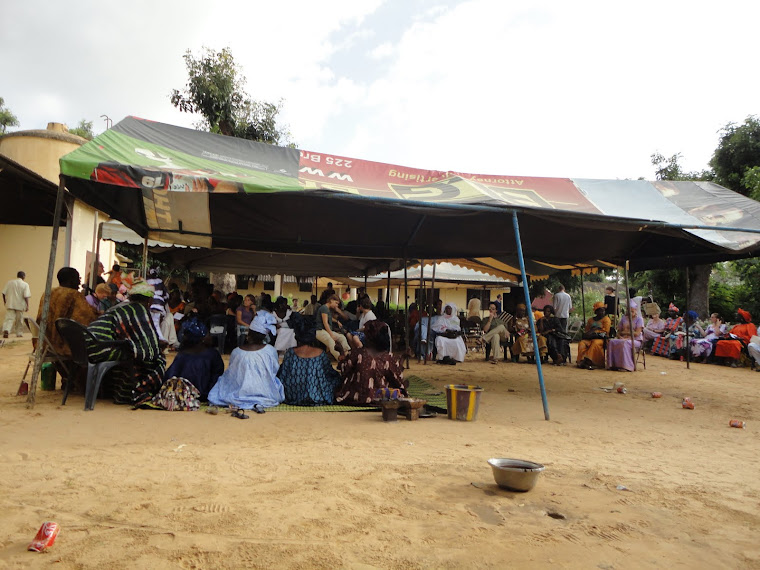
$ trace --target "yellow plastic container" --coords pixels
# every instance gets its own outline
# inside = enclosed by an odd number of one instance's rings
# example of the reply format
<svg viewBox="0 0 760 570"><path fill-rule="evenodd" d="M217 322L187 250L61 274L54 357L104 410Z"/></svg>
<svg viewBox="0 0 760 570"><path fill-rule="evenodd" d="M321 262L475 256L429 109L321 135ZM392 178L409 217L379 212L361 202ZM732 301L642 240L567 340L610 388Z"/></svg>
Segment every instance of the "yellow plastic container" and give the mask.
<svg viewBox="0 0 760 570"><path fill-rule="evenodd" d="M445 385L447 400L447 406L448 418L453 420L468 421L473 421L476 419L479 405L480 397L483 390L481 387L472 385Z"/></svg>

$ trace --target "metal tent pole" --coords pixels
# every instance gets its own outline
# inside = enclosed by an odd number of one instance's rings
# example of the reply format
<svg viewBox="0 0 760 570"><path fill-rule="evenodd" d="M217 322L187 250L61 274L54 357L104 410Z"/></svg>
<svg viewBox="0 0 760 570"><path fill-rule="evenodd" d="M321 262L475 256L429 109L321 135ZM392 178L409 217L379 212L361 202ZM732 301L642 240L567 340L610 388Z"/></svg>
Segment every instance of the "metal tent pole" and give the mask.
<svg viewBox="0 0 760 570"><path fill-rule="evenodd" d="M427 331L427 344L428 346L425 352L425 356L424 363L427 364L427 360L428 350L432 352L432 349L430 335L431 331L432 315L435 304L434 292L435 290L435 279L437 260L433 260L432 276L431 283L431 307L429 313Z"/></svg>
<svg viewBox="0 0 760 570"><path fill-rule="evenodd" d="M581 285L581 290L582 312L582 317L583 325L584 327L586 322L585 301L584 281L583 278L583 270L582 267L580 271Z"/></svg>
<svg viewBox="0 0 760 570"><path fill-rule="evenodd" d="M385 302L386 310L386 315L390 313L389 307L390 301L390 293L391 273L390 266L389 266L387 274L387 279L386 298Z"/></svg>
<svg viewBox="0 0 760 570"><path fill-rule="evenodd" d="M39 326L40 326L40 334L35 351L35 357L34 366L27 399L27 406L33 409L36 399L36 391L42 363L44 341L42 341L46 333L48 320L52 283L58 244L58 237L60 226L60 218L62 213L65 190L63 177L59 175L59 185L54 213L52 235L49 260L48 269ZM68 378L66 382L71 382L73 378Z"/></svg>
<svg viewBox="0 0 760 570"><path fill-rule="evenodd" d="M148 266L148 238L146 237L144 241L142 258L143 266L141 272L142 278L145 279L147 278Z"/></svg>
<svg viewBox="0 0 760 570"><path fill-rule="evenodd" d="M686 270L686 309L684 313L685 334L685 341L686 361L687 369L690 369L690 354L689 331L689 327L686 321L685 313L689 310L690 297L689 293L690 287L690 275L689 268L687 265Z"/></svg>
<svg viewBox="0 0 760 570"><path fill-rule="evenodd" d="M419 345L415 347L418 351L417 354L420 354L422 350L422 315L426 312L427 304L427 298L424 287L424 260L420 260L420 285L418 299L419 297L418 309L420 312L420 318L419 325L420 329L419 340ZM428 314L428 320L430 317L429 312ZM425 344L425 349L427 348Z"/></svg>
<svg viewBox="0 0 760 570"><path fill-rule="evenodd" d="M624 280L626 291L628 291L627 298L627 316L629 323L631 342L631 353L635 372L637 368L636 364L636 355L634 343L634 331L633 320L631 312L631 301L628 275L629 265L629 260L626 259L624 269Z"/></svg>
<svg viewBox="0 0 760 570"><path fill-rule="evenodd" d="M99 232L102 228L99 223L99 212L95 211L94 216L92 258L89 274L89 280L87 284L88 287L93 293L96 285L96 272L98 260L99 242L100 237Z"/></svg>
<svg viewBox="0 0 760 570"><path fill-rule="evenodd" d="M536 329L532 311L528 310L530 329L534 348L534 352L544 413L545 419L547 422L550 418L547 397L545 387L541 360L539 348L537 340ZM524 294L526 302L526 306L530 308L530 294L527 286L527 278L521 242L517 212L513 210L513 224L514 228L516 245L522 278Z"/></svg>
<svg viewBox="0 0 760 570"><path fill-rule="evenodd" d="M405 322L404 326L405 332L405 342L406 364L406 368L410 369L410 359L409 355L410 341L409 320L408 301L408 279L407 268L408 260L405 254L404 261L404 316Z"/></svg>

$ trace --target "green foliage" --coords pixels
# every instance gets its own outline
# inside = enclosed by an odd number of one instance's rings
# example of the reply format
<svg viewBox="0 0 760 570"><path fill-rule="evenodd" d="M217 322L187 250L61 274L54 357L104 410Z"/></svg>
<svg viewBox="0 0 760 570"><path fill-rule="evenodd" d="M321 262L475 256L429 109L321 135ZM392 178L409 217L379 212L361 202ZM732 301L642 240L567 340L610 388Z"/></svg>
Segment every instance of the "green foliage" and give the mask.
<svg viewBox="0 0 760 570"><path fill-rule="evenodd" d="M86 119L81 119L77 126L71 129L69 129L69 133L79 136L88 140L92 140L95 136L93 130L93 122L84 120Z"/></svg>
<svg viewBox="0 0 760 570"><path fill-rule="evenodd" d="M728 300L730 305L728 313L722 316L730 318L739 306L760 318L760 298L757 293L760 280L760 259L754 258L733 261L726 264L729 271L733 271L736 277L725 286L731 290L731 295ZM714 296L718 297L717 291Z"/></svg>
<svg viewBox="0 0 760 570"><path fill-rule="evenodd" d="M651 294L653 298L661 307L666 306L671 302L675 303L680 308L686 306L686 268L672 268L671 269L642 271L629 274L629 286L635 290L635 295L647 296Z"/></svg>
<svg viewBox="0 0 760 570"><path fill-rule="evenodd" d="M681 153L677 153L667 158L657 151L650 156L652 165L655 167L655 176L657 180L669 180L673 181L694 180L714 180L714 173L708 170L704 170L700 172L694 171L690 172L684 171L679 162L682 157Z"/></svg>
<svg viewBox="0 0 760 570"><path fill-rule="evenodd" d="M15 127L19 126L19 122L17 118L10 110L5 107L4 99L0 96L0 134L5 134L7 127Z"/></svg>
<svg viewBox="0 0 760 570"><path fill-rule="evenodd" d="M245 90L246 82L228 47L216 53L209 48L204 48L198 59L188 50L184 56L189 78L184 90L173 90L170 96L171 103L183 112L201 115L202 120L196 127L202 130L272 144L288 144L290 140L290 132L277 126L277 118L282 106L282 100L276 104L252 100Z"/></svg>
<svg viewBox="0 0 760 570"><path fill-rule="evenodd" d="M725 320L731 320L732 316L735 312L736 308L735 293L737 289L724 283L717 282L711 282L710 288L709 303L711 313L718 313Z"/></svg>
<svg viewBox="0 0 760 570"><path fill-rule="evenodd" d="M715 172L717 182L745 195L749 195L758 187L753 185L754 175L747 178L747 171L760 165L760 119L756 116L748 116L742 124L728 123L720 132L721 137L718 147L714 153L710 163Z"/></svg>
<svg viewBox="0 0 760 570"><path fill-rule="evenodd" d="M590 291L586 290L582 296L580 289L574 289L570 292L573 306L570 312L570 316L573 317L583 318L584 302L585 304L585 320L594 315L593 305L598 302L603 302L604 298L603 294L596 291Z"/></svg>
<svg viewBox="0 0 760 570"><path fill-rule="evenodd" d="M760 201L760 166L754 166L746 170L742 179L742 185L748 189L748 196L753 199Z"/></svg>

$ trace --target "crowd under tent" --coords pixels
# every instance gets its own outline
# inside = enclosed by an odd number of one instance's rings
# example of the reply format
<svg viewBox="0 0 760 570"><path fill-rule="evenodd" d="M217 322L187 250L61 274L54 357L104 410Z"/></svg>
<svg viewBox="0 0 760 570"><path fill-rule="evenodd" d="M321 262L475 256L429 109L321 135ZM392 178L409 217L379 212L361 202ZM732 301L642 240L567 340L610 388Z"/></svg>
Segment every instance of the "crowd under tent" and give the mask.
<svg viewBox="0 0 760 570"><path fill-rule="evenodd" d="M191 246L288 254L385 259L518 259L523 280L527 280L523 258L558 265L603 261L617 265L630 263L631 269L701 263L752 255L760 243L760 204L709 182L651 182L640 180L599 180L489 175L419 169L355 159L331 154L275 146L129 117L60 160L62 174L58 205L66 188L76 198L120 221L143 237ZM548 417L541 367L537 365L545 412Z"/></svg>

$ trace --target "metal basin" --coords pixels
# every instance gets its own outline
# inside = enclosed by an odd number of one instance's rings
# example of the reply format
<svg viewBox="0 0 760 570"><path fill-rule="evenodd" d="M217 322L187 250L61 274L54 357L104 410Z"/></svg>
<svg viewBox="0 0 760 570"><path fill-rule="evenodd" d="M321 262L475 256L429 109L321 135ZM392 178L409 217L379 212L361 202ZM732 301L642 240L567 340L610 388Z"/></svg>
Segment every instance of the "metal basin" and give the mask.
<svg viewBox="0 0 760 570"><path fill-rule="evenodd" d="M495 480L498 486L511 491L526 492L533 489L541 472L545 469L544 465L524 460L505 458L492 458L487 461L491 466Z"/></svg>

